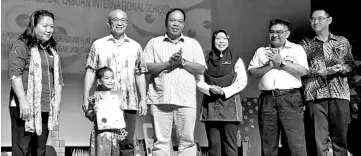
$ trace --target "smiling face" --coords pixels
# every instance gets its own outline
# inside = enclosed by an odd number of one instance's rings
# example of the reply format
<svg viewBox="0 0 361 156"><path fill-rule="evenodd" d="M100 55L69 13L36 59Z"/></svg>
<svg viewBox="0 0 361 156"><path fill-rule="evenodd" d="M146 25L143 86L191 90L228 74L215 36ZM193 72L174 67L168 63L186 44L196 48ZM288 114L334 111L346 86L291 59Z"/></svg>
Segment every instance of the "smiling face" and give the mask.
<svg viewBox="0 0 361 156"><path fill-rule="evenodd" d="M120 10L113 10L109 15L108 24L111 29L111 33L115 35L122 35L124 34L128 24L128 20L127 15L124 11Z"/></svg>
<svg viewBox="0 0 361 156"><path fill-rule="evenodd" d="M332 21L332 17L331 17L323 10L317 10L312 13L312 15L310 21L312 29L316 32L319 32L330 29L329 28L329 24L330 25Z"/></svg>
<svg viewBox="0 0 361 156"><path fill-rule="evenodd" d="M109 89L109 90L113 88L114 86L115 81L114 80L114 75L112 71L105 71L102 77L100 78L102 79L98 79L98 85L102 87L102 88Z"/></svg>
<svg viewBox="0 0 361 156"><path fill-rule="evenodd" d="M175 11L171 13L170 14L167 20L167 31L168 35L172 38L173 37L179 37L181 34L183 30L184 26L184 16L182 12L178 10Z"/></svg>
<svg viewBox="0 0 361 156"><path fill-rule="evenodd" d="M224 32L220 32L216 35L214 43L216 48L220 51L222 52L223 51L228 48L228 37Z"/></svg>
<svg viewBox="0 0 361 156"><path fill-rule="evenodd" d="M52 18L48 16L43 16L41 17L40 18L38 24L37 22L35 29L34 27L34 32L37 39L41 40L43 43L48 41L52 36L54 31L54 23L53 18Z"/></svg>
<svg viewBox="0 0 361 156"><path fill-rule="evenodd" d="M283 46L285 43L290 34L288 27L282 24L276 24L272 26L271 25L269 32L269 39L272 46L277 47Z"/></svg>

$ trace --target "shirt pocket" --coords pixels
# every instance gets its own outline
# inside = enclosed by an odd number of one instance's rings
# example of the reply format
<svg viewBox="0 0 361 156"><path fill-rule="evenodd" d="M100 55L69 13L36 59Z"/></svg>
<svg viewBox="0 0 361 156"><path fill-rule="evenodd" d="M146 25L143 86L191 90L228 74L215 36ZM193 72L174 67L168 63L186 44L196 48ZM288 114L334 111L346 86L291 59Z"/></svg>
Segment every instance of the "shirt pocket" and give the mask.
<svg viewBox="0 0 361 156"><path fill-rule="evenodd" d="M269 60L266 56L266 54L263 55L262 54L259 58L260 66L264 66L264 65L268 64ZM266 53L266 51L264 52Z"/></svg>

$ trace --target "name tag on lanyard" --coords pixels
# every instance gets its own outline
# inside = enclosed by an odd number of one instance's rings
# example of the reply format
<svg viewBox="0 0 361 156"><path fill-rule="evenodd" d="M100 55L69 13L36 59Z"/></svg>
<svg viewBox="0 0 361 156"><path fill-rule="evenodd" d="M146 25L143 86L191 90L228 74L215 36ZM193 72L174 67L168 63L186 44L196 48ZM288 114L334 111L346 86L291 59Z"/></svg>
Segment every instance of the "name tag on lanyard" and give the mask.
<svg viewBox="0 0 361 156"><path fill-rule="evenodd" d="M231 64L231 61L229 60L224 60L226 61L221 61L221 64Z"/></svg>

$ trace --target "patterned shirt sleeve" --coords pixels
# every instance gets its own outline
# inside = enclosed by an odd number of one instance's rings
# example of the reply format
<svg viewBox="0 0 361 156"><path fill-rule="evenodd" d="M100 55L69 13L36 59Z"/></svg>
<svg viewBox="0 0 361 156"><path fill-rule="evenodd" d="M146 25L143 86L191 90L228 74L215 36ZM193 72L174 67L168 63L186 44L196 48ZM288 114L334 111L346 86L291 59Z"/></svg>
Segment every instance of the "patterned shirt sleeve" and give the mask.
<svg viewBox="0 0 361 156"><path fill-rule="evenodd" d="M303 47L307 54L308 51L309 53L309 47L307 43L306 39L302 39L304 40L301 40L299 44Z"/></svg>
<svg viewBox="0 0 361 156"><path fill-rule="evenodd" d="M135 67L136 67L135 72L137 75L143 74L147 72L148 71L147 68L144 57L144 54L142 50L141 46L139 46L137 54L136 64Z"/></svg>
<svg viewBox="0 0 361 156"><path fill-rule="evenodd" d="M356 68L356 64L354 63L354 59L352 53L352 47L348 40L345 37L346 42L345 40L345 46L346 46L345 48L346 52L345 50L346 55L345 53L344 58L345 64L347 64L350 68L351 66L351 71Z"/></svg>
<svg viewBox="0 0 361 156"><path fill-rule="evenodd" d="M309 68L309 71L307 75L304 76L316 76L319 74L316 74L318 70L318 68L317 68L311 64L311 58L309 58L310 52L311 54L311 49L309 43L310 41L307 39L303 39L299 44L302 46L306 53L307 60Z"/></svg>
<svg viewBox="0 0 361 156"><path fill-rule="evenodd" d="M100 94L97 92L96 91L93 95L88 98L88 110L95 110L95 111L97 110L97 106L96 105L101 98L101 94Z"/></svg>
<svg viewBox="0 0 361 156"><path fill-rule="evenodd" d="M58 85L64 86L63 76L62 65L60 55L59 58L59 84Z"/></svg>
<svg viewBox="0 0 361 156"><path fill-rule="evenodd" d="M26 46L25 43L19 40L13 44L11 49L9 53L8 70L9 74L9 78L12 79L22 76L22 75L27 64L28 54L28 53L25 46Z"/></svg>
<svg viewBox="0 0 361 156"><path fill-rule="evenodd" d="M99 63L99 58L98 53L97 53L95 44L93 43L91 47L90 52L89 51L88 56L86 62L86 69L89 68L95 70L97 70L99 66L98 67Z"/></svg>

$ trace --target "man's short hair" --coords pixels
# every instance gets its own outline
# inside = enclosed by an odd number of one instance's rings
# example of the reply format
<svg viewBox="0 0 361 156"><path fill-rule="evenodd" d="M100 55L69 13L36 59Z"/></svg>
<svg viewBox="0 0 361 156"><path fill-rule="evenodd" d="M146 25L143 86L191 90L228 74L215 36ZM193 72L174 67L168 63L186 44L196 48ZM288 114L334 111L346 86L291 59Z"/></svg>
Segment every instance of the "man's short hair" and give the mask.
<svg viewBox="0 0 361 156"><path fill-rule="evenodd" d="M289 30L290 28L290 22L288 20L280 19L274 19L270 20L269 26L269 30L272 26L279 24L286 26Z"/></svg>
<svg viewBox="0 0 361 156"><path fill-rule="evenodd" d="M315 7L317 8L313 8L310 15L310 18L312 18L312 14L316 11L324 11L325 13L328 17L332 17L331 12L330 14L330 9L326 7Z"/></svg>
<svg viewBox="0 0 361 156"><path fill-rule="evenodd" d="M186 16L185 11L179 8L173 8L171 9L166 13L165 24L167 26L168 19L170 14L176 11L179 11L183 14L184 18L184 22L186 18Z"/></svg>

